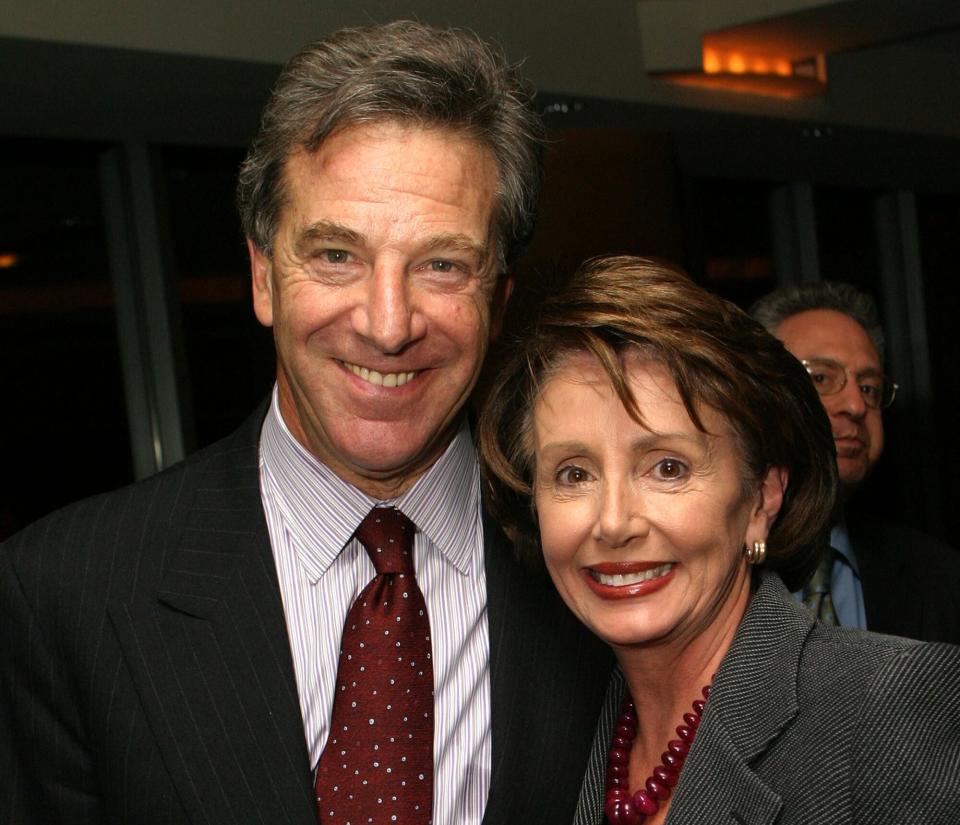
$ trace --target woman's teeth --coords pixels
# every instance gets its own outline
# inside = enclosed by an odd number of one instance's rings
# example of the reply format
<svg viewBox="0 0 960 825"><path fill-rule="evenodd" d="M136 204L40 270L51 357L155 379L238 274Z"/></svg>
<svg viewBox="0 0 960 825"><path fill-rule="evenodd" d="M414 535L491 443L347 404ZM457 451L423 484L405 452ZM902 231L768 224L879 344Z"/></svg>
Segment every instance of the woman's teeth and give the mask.
<svg viewBox="0 0 960 825"><path fill-rule="evenodd" d="M674 565L673 563L666 563L657 567L636 573L608 575L592 570L589 572L595 580L603 585L617 587L636 584L651 580L665 575L671 570Z"/></svg>

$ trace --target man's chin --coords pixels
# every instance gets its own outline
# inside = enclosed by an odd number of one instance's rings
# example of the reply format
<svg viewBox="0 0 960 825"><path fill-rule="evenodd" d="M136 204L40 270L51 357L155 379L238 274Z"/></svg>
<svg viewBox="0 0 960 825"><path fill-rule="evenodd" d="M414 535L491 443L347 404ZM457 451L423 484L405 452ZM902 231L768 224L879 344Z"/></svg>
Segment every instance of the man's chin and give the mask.
<svg viewBox="0 0 960 825"><path fill-rule="evenodd" d="M848 498L853 492L865 480L869 469L867 463L863 457L849 458L838 456L837 462L839 482L839 492L842 499Z"/></svg>

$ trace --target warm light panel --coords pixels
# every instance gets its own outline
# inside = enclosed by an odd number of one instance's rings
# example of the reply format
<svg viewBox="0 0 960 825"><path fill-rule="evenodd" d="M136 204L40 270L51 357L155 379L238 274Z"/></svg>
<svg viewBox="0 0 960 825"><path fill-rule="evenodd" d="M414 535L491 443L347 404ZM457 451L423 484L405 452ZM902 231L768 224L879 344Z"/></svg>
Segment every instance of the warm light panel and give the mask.
<svg viewBox="0 0 960 825"><path fill-rule="evenodd" d="M822 94L826 87L825 60L823 54L798 59L794 56L758 50L755 42L750 50L732 47L727 42L722 46L712 43L708 36L704 41L702 51L702 72L672 72L659 75L665 79L680 85L695 86L747 93L790 98L809 97Z"/></svg>
<svg viewBox="0 0 960 825"><path fill-rule="evenodd" d="M782 57L747 53L738 51L724 50L710 47L703 47L703 71L708 74L721 74L725 72L735 74L776 75L782 77L790 77L793 73L793 68L790 60Z"/></svg>

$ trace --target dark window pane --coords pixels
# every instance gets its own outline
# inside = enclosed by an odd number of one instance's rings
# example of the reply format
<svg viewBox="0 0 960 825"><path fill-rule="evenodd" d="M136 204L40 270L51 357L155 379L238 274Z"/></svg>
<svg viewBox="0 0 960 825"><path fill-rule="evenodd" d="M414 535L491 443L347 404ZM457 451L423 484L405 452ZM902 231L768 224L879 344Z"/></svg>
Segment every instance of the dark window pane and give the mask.
<svg viewBox="0 0 960 825"><path fill-rule="evenodd" d="M0 450L5 464L0 495L0 537L6 536L43 514L69 501L131 481L133 476L112 295L106 255L98 178L98 147L84 144L0 139L0 174L5 183L5 196L0 203L0 349L0 382L5 400L0 410Z"/></svg>
<svg viewBox="0 0 960 825"><path fill-rule="evenodd" d="M705 287L744 308L776 286L769 200L772 185L762 182L709 179L692 179L687 183L688 245L691 274Z"/></svg>
<svg viewBox="0 0 960 825"><path fill-rule="evenodd" d="M274 360L270 331L261 327L253 315L247 254L234 203L235 178L244 153L237 149L185 148L165 147L160 153L168 205L176 271L197 447L230 433L268 392L273 382Z"/></svg>
<svg viewBox="0 0 960 825"><path fill-rule="evenodd" d="M667 136L620 128L562 129L549 132L546 143L544 181L536 229L530 245L513 267L516 288L509 306L509 326L523 328L544 296L555 293L585 260L603 255L624 254L658 257L680 262L680 217L671 143Z"/></svg>
<svg viewBox="0 0 960 825"><path fill-rule="evenodd" d="M956 287L960 249L960 198L956 195L918 195L917 208L923 270L926 314L932 384L934 422L939 460L939 477L942 506L942 536L956 546L960 532L960 509L955 505L960 499L960 480L954 462L960 454L960 431L956 425L957 411L960 407L960 382L957 377L960 360L960 340L955 327L960 316L960 294Z"/></svg>
<svg viewBox="0 0 960 825"><path fill-rule="evenodd" d="M876 297L880 295L878 249L876 236L874 206L878 194L867 190L818 187L815 192L815 206L822 279L848 282Z"/></svg>

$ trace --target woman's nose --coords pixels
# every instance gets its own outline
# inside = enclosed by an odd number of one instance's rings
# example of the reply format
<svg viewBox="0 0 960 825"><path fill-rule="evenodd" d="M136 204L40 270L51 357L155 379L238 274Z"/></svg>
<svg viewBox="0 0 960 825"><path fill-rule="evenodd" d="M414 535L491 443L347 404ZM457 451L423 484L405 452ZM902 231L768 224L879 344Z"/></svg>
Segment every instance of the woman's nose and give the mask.
<svg viewBox="0 0 960 825"><path fill-rule="evenodd" d="M598 515L595 528L595 538L611 547L622 547L635 538L644 535L648 532L649 526L643 507L642 496L627 483L617 482L604 482L601 490Z"/></svg>

